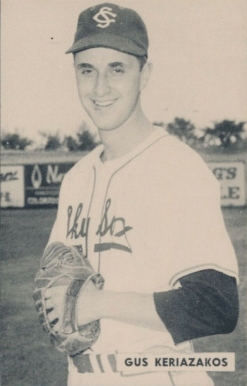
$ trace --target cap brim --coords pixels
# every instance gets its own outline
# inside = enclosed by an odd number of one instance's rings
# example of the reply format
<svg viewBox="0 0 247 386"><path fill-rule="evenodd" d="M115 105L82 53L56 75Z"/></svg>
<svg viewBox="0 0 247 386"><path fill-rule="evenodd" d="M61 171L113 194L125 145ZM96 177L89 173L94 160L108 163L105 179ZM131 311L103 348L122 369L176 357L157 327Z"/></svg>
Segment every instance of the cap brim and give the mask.
<svg viewBox="0 0 247 386"><path fill-rule="evenodd" d="M141 56L147 55L147 51L143 48L138 46L130 40L120 36L105 33L102 33L83 38L75 42L71 48L65 52L66 54L79 52L88 49L92 48L101 47L109 48L132 55Z"/></svg>

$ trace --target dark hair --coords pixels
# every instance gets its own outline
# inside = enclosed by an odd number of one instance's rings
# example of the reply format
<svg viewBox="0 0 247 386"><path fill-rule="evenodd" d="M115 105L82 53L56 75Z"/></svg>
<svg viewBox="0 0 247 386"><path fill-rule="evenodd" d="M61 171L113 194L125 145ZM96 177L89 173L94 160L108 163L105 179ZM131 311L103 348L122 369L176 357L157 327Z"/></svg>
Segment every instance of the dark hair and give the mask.
<svg viewBox="0 0 247 386"><path fill-rule="evenodd" d="M142 70L147 61L147 56L145 55L143 56L136 56L137 59L139 63L140 67L140 71Z"/></svg>

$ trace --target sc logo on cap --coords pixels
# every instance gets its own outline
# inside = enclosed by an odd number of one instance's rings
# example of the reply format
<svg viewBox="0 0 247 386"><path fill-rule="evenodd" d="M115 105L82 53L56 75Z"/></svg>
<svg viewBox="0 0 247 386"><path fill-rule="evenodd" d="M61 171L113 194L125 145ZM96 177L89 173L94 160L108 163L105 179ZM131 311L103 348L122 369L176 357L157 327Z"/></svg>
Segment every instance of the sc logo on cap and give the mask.
<svg viewBox="0 0 247 386"><path fill-rule="evenodd" d="M111 8L107 7L102 7L100 10L93 18L98 24L97 23L97 27L104 28L108 27L111 24L109 23L115 22L115 19L114 19L117 15L113 13ZM111 20L109 17L109 16L113 17Z"/></svg>

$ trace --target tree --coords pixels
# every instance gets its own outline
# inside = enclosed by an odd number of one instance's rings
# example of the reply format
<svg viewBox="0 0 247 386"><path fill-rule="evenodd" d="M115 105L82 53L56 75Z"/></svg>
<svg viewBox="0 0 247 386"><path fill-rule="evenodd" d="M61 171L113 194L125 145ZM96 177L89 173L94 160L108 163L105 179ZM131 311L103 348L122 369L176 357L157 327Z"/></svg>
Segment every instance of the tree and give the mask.
<svg viewBox="0 0 247 386"><path fill-rule="evenodd" d="M7 133L9 134L4 134L2 140L1 138L1 143L5 150L6 149L21 150L25 150L25 148L33 143L33 141L25 137L22 137L20 134L16 133Z"/></svg>
<svg viewBox="0 0 247 386"><path fill-rule="evenodd" d="M77 151L78 149L78 145L79 147L77 140L71 136L66 136L64 140L64 143L68 150L71 151Z"/></svg>
<svg viewBox="0 0 247 386"><path fill-rule="evenodd" d="M213 128L208 127L204 129L204 143L209 146L220 146L224 148L227 148L234 144L239 145L243 140L244 128L245 122L241 122L237 123L234 121L224 120L220 122L215 122Z"/></svg>
<svg viewBox="0 0 247 386"><path fill-rule="evenodd" d="M167 126L167 130L170 134L175 136L179 138L180 140L189 145L194 145L197 139L195 132L196 129L194 125L189 121L185 120L186 119L176 117L173 122L169 123Z"/></svg>
<svg viewBox="0 0 247 386"><path fill-rule="evenodd" d="M79 146L78 144L78 149L82 151L89 151L93 150L96 146L97 144L95 141L95 137L88 131L90 130L84 130L82 131L77 131L79 132L77 134Z"/></svg>
<svg viewBox="0 0 247 386"><path fill-rule="evenodd" d="M41 135L46 139L46 143L44 147L45 150L56 150L62 147L63 142L61 140L59 134L59 132L57 132L54 134L44 132L40 132Z"/></svg>
<svg viewBox="0 0 247 386"><path fill-rule="evenodd" d="M86 122L82 122L76 134L76 138L75 138L71 136L66 136L64 140L64 146L70 151L90 151L94 149L98 144L98 143L95 139L95 135L92 134Z"/></svg>

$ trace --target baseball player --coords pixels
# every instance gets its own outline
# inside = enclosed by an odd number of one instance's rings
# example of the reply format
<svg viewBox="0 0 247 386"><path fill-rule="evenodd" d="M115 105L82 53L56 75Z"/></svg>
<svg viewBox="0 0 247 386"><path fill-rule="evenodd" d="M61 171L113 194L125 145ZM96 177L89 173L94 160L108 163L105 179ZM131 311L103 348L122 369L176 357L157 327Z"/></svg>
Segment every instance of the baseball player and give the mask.
<svg viewBox="0 0 247 386"><path fill-rule="evenodd" d="M84 350L69 351L69 367L68 386L142 386L146 385L163 386L210 386L214 384L205 371L189 372L146 371L144 366L126 373L117 370L117 353L135 353L161 355L169 353L189 353L193 351L191 341L199 337L233 332L238 316L238 297L237 292L238 270L235 254L224 225L220 207L220 191L218 183L199 155L186 145L168 134L164 129L152 125L144 115L140 100L141 91L147 86L151 71L151 65L148 61L148 37L146 27L142 19L135 11L109 3L103 3L84 10L80 15L73 45L66 53L73 53L75 72L80 100L82 105L98 129L102 144L80 160L65 176L61 188L57 216L43 260L43 273L48 268L48 260L55 256L58 262L71 251L80 253L91 266L94 277L103 278L105 284L97 287L93 281L87 280L88 286L81 291L76 289L73 304L68 306L75 311L77 331L100 320L95 339ZM44 294L48 322L57 337L62 328L65 290L61 283L46 289ZM70 254L70 262L75 258Z"/></svg>

